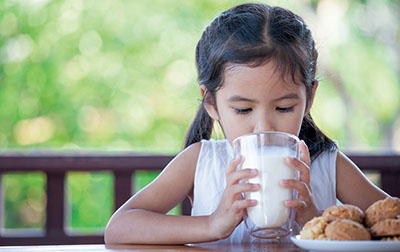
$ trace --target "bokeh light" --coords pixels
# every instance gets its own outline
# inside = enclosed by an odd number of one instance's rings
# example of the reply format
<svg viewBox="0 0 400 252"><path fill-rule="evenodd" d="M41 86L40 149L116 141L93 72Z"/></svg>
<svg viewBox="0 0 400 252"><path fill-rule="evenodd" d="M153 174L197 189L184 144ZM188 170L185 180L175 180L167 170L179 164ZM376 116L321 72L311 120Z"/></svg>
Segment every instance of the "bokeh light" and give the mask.
<svg viewBox="0 0 400 252"><path fill-rule="evenodd" d="M185 133L195 114L200 98L195 66L195 48L204 28L223 10L240 3L253 1L213 0L192 1L178 0L131 1L113 0L2 0L0 4L0 145L1 151L16 150L23 152L40 149L63 151L77 150L124 151L146 153L175 154L181 150ZM266 0L261 2L286 7L303 16L314 35L319 53L318 73L319 87L311 113L320 128L339 143L340 148L346 152L400 152L400 2L391 0L378 1L366 0L292 0L288 1ZM3 175L3 194L6 190L6 227L40 227L43 223L43 178L36 178L28 174L14 179L13 175ZM68 176L68 193L74 194L69 199L71 210L69 224L76 228L95 228L104 226L112 210L107 210L98 221L85 209L98 210L92 198L104 196L96 194L95 189L104 184L111 188L111 176L107 174L97 175L79 173ZM104 207L109 209L112 204L111 189L104 189L105 197ZM139 185L144 185L157 174L145 175L138 173Z"/></svg>

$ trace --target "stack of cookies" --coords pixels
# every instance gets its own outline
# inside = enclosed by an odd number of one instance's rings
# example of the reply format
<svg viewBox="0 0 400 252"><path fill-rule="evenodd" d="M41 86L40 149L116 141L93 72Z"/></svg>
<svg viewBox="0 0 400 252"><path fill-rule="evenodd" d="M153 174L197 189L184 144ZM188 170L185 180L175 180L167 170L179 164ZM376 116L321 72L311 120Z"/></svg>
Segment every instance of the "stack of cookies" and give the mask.
<svg viewBox="0 0 400 252"><path fill-rule="evenodd" d="M373 237L380 238L384 240L395 240L400 241L400 198L387 198L384 200L378 201L371 205L365 212L365 225L370 228L370 232Z"/></svg>
<svg viewBox="0 0 400 252"><path fill-rule="evenodd" d="M386 199L378 201L369 206L365 213L359 208L355 206L346 204L337 206L332 206L326 209L320 217L316 217L306 223L300 233L300 238L305 239L336 240L369 240L374 239L396 241L400 241L400 198L388 197Z"/></svg>

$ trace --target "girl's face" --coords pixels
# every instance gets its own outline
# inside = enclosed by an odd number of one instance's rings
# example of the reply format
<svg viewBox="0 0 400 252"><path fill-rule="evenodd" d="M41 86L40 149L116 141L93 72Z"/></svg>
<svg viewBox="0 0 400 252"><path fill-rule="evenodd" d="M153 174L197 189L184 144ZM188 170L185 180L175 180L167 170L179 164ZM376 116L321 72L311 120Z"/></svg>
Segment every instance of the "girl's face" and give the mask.
<svg viewBox="0 0 400 252"><path fill-rule="evenodd" d="M226 68L224 78L224 83L221 89L216 92L216 100L214 104L210 103L205 103L207 111L213 119L219 120L228 141L231 143L235 138L245 134L267 131L279 131L293 134L298 136L303 118L311 106L313 97L306 109L306 90L304 85L294 83L290 75L283 81L280 70L276 70L273 61L267 63L257 67L251 67L244 65L232 65ZM315 87L312 94L315 93Z"/></svg>

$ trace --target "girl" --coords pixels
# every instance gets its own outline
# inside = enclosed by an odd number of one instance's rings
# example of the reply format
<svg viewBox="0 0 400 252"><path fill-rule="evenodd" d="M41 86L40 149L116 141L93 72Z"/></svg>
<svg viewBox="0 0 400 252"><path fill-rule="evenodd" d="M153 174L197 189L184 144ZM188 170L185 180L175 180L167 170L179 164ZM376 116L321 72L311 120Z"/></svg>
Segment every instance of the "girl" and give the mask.
<svg viewBox="0 0 400 252"><path fill-rule="evenodd" d="M232 141L243 134L266 131L279 131L293 134L302 138L300 159L287 159L287 164L300 171L300 181L288 180L280 181L283 187L296 189L299 193L299 199L285 202L286 206L296 209L296 222L302 226L314 216L319 216L324 209L335 204L337 198L344 203L353 204L364 210L372 203L388 195L373 185L345 155L337 149L337 145L320 131L313 121L310 111L318 84L315 75L318 56L311 33L302 18L287 10L262 4L242 4L223 12L205 29L196 49L196 63L203 100L186 136L185 149L174 158L153 182L129 199L110 219L105 234L105 243L178 244L214 241L222 239L229 242L251 242L254 238L249 236L242 221L244 209L257 205L257 201L241 199L240 193L260 190L259 184L238 183L258 175L255 169L235 170L242 158L233 159ZM173 216L165 214L188 196L192 201L192 216ZM219 141L210 139L214 121L218 121L227 139Z"/></svg>

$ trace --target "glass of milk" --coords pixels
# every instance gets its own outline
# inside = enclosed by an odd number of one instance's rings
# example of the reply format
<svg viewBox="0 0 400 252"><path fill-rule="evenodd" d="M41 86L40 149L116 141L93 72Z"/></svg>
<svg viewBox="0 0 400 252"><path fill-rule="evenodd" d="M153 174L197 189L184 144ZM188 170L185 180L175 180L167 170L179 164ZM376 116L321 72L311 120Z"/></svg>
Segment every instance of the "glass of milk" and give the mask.
<svg viewBox="0 0 400 252"><path fill-rule="evenodd" d="M252 168L258 170L258 176L242 182L243 184L248 182L260 184L261 188L256 192L248 192L241 195L247 199L254 199L259 202L256 206L247 208L244 220L248 231L253 237L272 239L278 239L291 233L295 215L294 209L290 209L284 205L285 200L297 199L297 194L294 190L283 187L280 183L281 180L288 179L298 179L299 176L298 171L288 166L285 161L286 156L299 157L299 139L294 135L281 132L273 132L271 131L244 135L237 138L233 141L234 156L243 155L243 160L238 169Z"/></svg>

